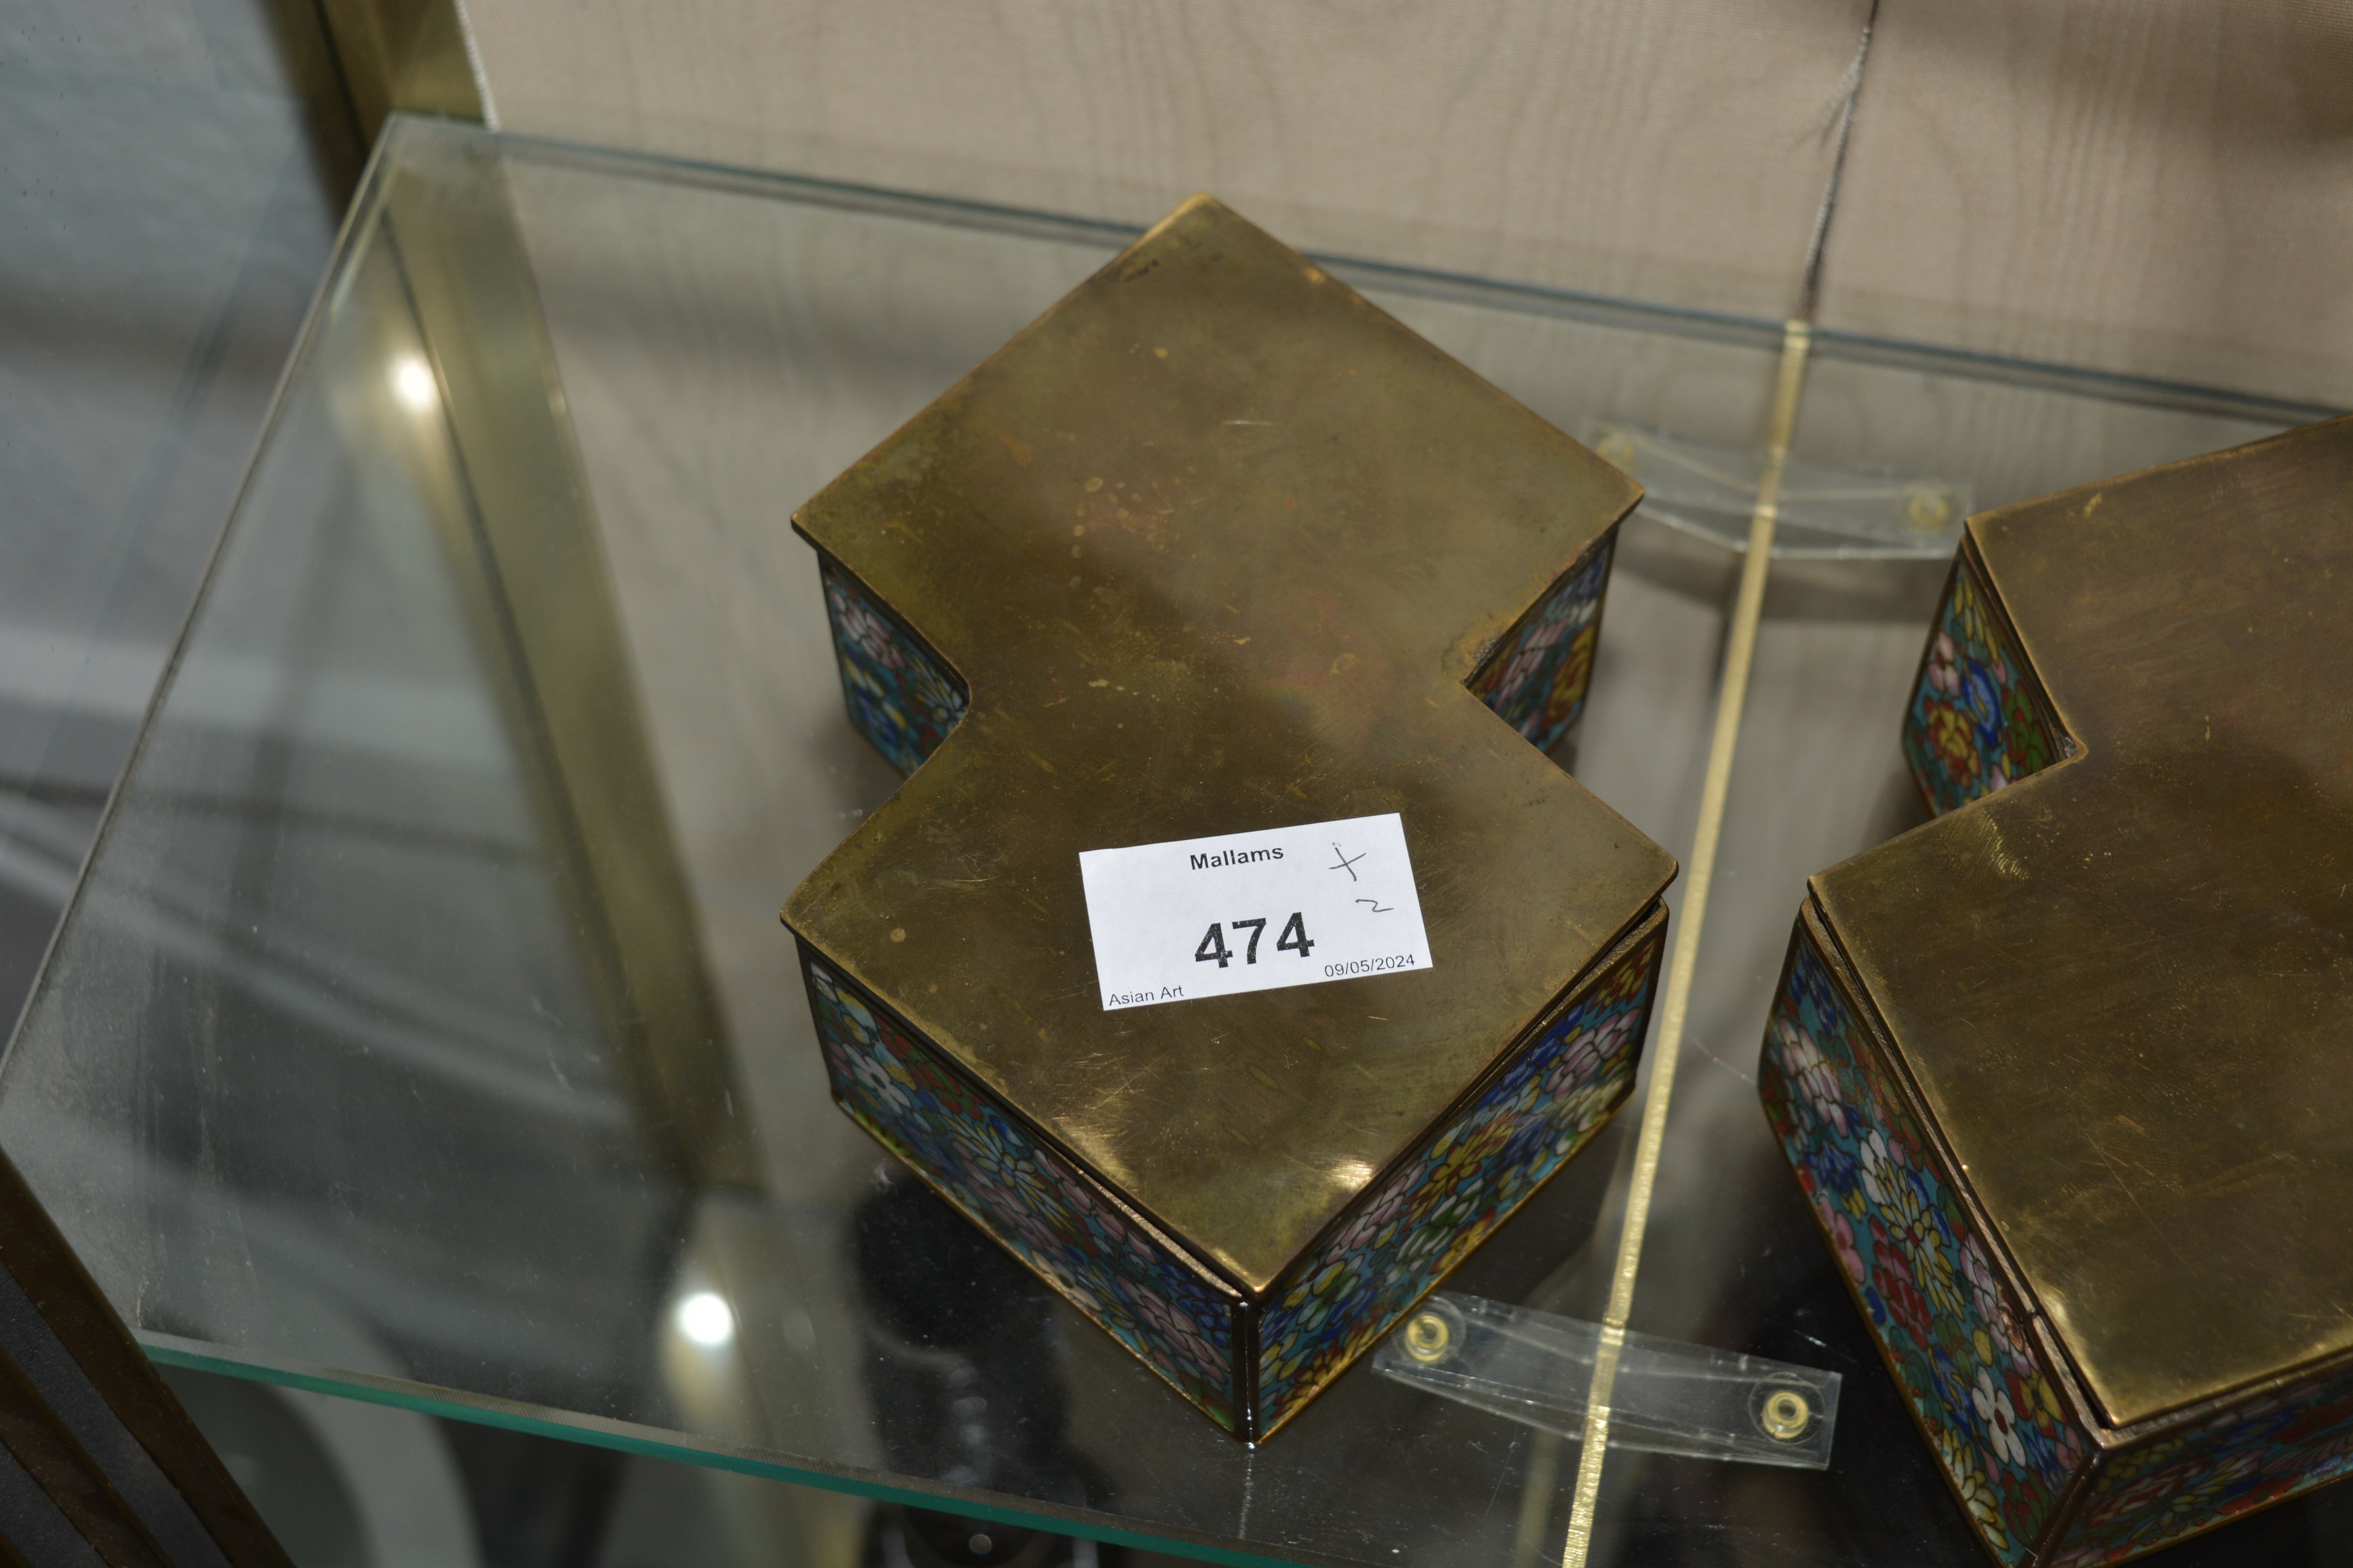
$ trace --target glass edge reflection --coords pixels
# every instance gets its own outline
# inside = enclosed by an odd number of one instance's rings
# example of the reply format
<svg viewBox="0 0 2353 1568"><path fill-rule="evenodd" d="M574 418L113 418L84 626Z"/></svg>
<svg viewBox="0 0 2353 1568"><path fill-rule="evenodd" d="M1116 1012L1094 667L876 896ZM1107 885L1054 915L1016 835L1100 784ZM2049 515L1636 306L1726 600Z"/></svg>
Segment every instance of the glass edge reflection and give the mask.
<svg viewBox="0 0 2353 1568"><path fill-rule="evenodd" d="M1145 225L571 142L396 114L407 135L493 140L508 155L547 165L809 204L859 212L1116 250L1145 232ZM1812 348L1816 357L2155 408L2290 426L2334 417L2345 409L2256 392L1947 346L1840 329L1816 329ZM1604 327L1700 339L1766 353L1778 352L1785 326L1779 321L1309 249L1310 258L1356 288L1573 320Z"/></svg>
<svg viewBox="0 0 2353 1568"><path fill-rule="evenodd" d="M610 1418L562 1411L387 1377L236 1354L206 1342L140 1329L133 1335L152 1361L159 1364L396 1408L425 1415L913 1507L1030 1528L1242 1568L1352 1568L1352 1560L1311 1553L1282 1557L1240 1552L1175 1531L1150 1531L1116 1525L1098 1515L1039 1503L1027 1509L1007 1507L998 1495L943 1488L935 1492L892 1483L874 1475L831 1468Z"/></svg>

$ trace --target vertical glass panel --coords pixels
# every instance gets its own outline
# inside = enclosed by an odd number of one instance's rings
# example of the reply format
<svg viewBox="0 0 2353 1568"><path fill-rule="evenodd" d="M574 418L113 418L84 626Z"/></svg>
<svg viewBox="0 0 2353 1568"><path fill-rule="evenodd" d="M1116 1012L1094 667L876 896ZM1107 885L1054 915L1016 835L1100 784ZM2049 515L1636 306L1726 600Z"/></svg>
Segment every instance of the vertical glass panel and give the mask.
<svg viewBox="0 0 2353 1568"><path fill-rule="evenodd" d="M585 968L593 952L565 837L530 754L538 739L488 665L507 656L435 365L421 338L396 249L378 237L359 247L280 410L62 940L9 1060L0 1139L67 1224L102 1285L142 1329L537 1401L600 1405L643 1375L643 1342L684 1188L643 1137L614 1032Z"/></svg>

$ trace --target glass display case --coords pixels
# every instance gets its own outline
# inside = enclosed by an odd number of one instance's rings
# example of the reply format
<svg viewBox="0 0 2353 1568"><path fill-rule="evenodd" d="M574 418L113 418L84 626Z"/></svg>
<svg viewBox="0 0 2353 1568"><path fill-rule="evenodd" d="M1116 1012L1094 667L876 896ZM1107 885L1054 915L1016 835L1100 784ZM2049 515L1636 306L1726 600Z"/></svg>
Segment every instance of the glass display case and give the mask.
<svg viewBox="0 0 2353 1568"><path fill-rule="evenodd" d="M815 558L787 514L1134 237L1115 226L585 150L402 118L382 142L237 507L0 1075L0 1140L158 1361L1222 1562L1524 1565L1561 1560L1577 1445L1357 1366L1267 1443L1234 1442L909 1179L832 1105L780 904L900 780L845 717ZM1978 1563L1981 1552L1874 1352L1758 1107L1755 1063L1804 878L1926 819L1897 734L1963 505L1989 506L2256 437L2330 410L1819 332L1790 470L1832 503L1792 527L1774 568L1630 1327L1641 1333L1840 1373L1843 1391L1827 1469L1773 1468L1613 1447L1601 1469L1590 1563ZM1679 856L1697 814L1739 534L1707 522L1762 437L1781 326L1333 258L1329 270L1548 419L1658 484L1622 532L1586 715L1554 757ZM1592 1320L1609 1296L1638 1116L1626 1113L1452 1277L1451 1291ZM2336 1561L2350 1501L2322 1492L2177 1550L2176 1561Z"/></svg>

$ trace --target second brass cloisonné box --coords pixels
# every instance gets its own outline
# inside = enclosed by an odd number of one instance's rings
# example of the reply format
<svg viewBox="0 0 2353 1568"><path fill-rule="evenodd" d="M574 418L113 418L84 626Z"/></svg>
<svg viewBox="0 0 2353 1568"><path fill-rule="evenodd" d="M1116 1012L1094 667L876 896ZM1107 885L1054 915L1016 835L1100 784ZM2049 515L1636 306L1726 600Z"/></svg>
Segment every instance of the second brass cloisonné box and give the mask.
<svg viewBox="0 0 2353 1568"><path fill-rule="evenodd" d="M851 718L910 780L795 892L787 907L836 1099L929 1184L1229 1433L1270 1435L1371 1344L1591 1137L1630 1090L1660 958L1672 859L1546 756L1584 702L1616 526L1640 496L1631 482L1307 261L1208 199L1196 197L810 501L794 521L817 549ZM1105 1011L1079 863L1082 852L1392 815L1401 819L1429 942L1410 971Z"/></svg>
<svg viewBox="0 0 2353 1568"><path fill-rule="evenodd" d="M2342 420L1970 519L1903 729L1904 750L1936 821L1811 879L1765 1045L1760 1079L1767 1111L1898 1384L1983 1542L2002 1563L2074 1566L2126 1560L2345 1474L2353 1465L2353 421Z"/></svg>

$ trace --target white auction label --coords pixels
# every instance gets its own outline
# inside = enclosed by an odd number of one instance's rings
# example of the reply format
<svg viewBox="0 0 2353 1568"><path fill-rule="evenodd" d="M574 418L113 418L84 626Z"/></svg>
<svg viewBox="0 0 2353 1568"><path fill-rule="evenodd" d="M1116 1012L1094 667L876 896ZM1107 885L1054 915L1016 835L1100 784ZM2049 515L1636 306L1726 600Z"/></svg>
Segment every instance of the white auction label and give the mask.
<svg viewBox="0 0 2353 1568"><path fill-rule="evenodd" d="M1103 1008L1110 1010L1432 967L1400 816L1390 814L1218 837L1082 852L1079 857Z"/></svg>

